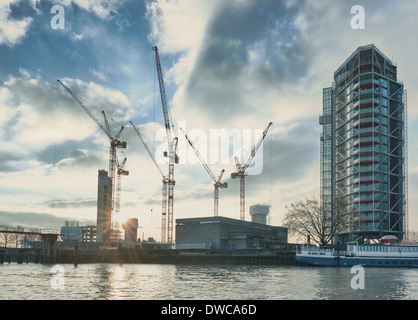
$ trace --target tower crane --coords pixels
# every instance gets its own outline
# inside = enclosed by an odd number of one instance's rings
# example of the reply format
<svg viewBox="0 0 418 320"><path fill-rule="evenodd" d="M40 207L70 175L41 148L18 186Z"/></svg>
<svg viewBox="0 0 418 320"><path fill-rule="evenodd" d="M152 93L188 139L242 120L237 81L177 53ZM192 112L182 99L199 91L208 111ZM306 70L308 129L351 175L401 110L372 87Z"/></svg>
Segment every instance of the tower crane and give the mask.
<svg viewBox="0 0 418 320"><path fill-rule="evenodd" d="M243 167L236 156L234 159L236 164L237 172L231 174L231 178L234 179L238 177L240 178L240 219L245 221L245 181L246 171L250 165L256 153L268 132L273 123L271 121L267 127L264 131L257 144L251 152L251 155Z"/></svg>
<svg viewBox="0 0 418 320"><path fill-rule="evenodd" d="M104 127L82 102L80 98L58 79L58 81L73 98L83 109L90 117L109 138L110 145L109 168L108 176L111 180L112 187L111 190L110 204L109 206L111 215L113 215L114 210L115 178L116 162L117 164L116 149L119 148L127 148L127 143L119 140L120 135L124 129L124 126L122 126L115 136L113 136L108 123L106 115L104 111L102 111L103 117L104 117L105 127Z"/></svg>
<svg viewBox="0 0 418 320"><path fill-rule="evenodd" d="M121 188L121 178L124 174L125 176L129 175L129 171L123 169L126 163L127 159L126 156L121 164L119 164L117 160L117 188L116 195L115 208L115 212L114 219L112 219L113 223L112 229L118 229L119 227L119 218L120 208Z"/></svg>
<svg viewBox="0 0 418 320"><path fill-rule="evenodd" d="M157 46L153 46L153 51L155 52L156 64L159 82L160 94L161 99L164 118L165 126L167 134L168 151L163 154L168 157L169 163L169 170L167 184L168 188L167 199L167 205L168 209L167 218L168 222L167 237L167 242L172 244L173 240L173 213L174 191L175 180L174 179L174 164L178 163L177 148L178 138L173 136L171 130L170 116L167 102L162 71ZM164 234L165 232L164 228L163 230Z"/></svg>
<svg viewBox="0 0 418 320"><path fill-rule="evenodd" d="M138 136L142 142L148 153L156 166L162 177L163 188L162 189L162 219L161 238L161 242L165 241L166 237L166 224L167 218L166 220L167 208L167 195L168 177L164 175L162 170L155 158L149 147L139 131L135 126L131 120L130 122L131 124Z"/></svg>
<svg viewBox="0 0 418 320"><path fill-rule="evenodd" d="M219 194L219 188L225 188L229 187L227 182L223 183L220 182L225 171L223 168L218 178L216 178L203 158L198 150L189 138L182 128L180 128L186 139L189 143L195 152L195 153L199 159L209 175L212 179L214 182L214 216L218 216Z"/></svg>

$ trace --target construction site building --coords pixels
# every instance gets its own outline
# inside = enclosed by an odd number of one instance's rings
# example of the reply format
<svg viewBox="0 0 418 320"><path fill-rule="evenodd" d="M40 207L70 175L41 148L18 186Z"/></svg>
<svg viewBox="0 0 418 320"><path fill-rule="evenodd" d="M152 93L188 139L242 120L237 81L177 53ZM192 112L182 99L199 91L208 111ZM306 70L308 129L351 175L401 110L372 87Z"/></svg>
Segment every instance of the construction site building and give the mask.
<svg viewBox="0 0 418 320"><path fill-rule="evenodd" d="M97 229L96 242L105 242L109 240L111 231L111 217L112 209L111 211L112 195L112 183L111 178L108 177L108 172L105 170L99 170L98 175L98 185L97 208Z"/></svg>

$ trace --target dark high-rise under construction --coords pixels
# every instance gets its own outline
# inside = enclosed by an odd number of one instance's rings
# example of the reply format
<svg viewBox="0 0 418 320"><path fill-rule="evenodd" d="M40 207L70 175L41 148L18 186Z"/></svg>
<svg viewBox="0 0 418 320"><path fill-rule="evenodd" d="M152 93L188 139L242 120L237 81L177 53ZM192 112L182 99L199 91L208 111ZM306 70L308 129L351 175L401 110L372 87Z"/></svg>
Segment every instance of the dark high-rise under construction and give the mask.
<svg viewBox="0 0 418 320"><path fill-rule="evenodd" d="M111 230L111 216L112 212L111 208L112 192L112 179L108 176L108 172L105 170L98 170L98 186L97 209L97 233L96 240L101 243L110 240Z"/></svg>

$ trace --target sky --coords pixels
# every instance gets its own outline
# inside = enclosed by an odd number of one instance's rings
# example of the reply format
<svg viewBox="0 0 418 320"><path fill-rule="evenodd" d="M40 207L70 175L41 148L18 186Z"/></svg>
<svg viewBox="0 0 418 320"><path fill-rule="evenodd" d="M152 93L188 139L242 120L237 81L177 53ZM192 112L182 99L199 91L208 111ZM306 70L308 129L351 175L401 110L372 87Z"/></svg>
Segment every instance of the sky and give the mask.
<svg viewBox="0 0 418 320"><path fill-rule="evenodd" d="M222 182L228 182L228 188L220 190L219 215L239 219L239 180L230 178L235 169L234 155L243 164L269 122L273 123L249 170L246 180L246 220L250 221L249 207L256 204L271 205L270 224L281 225L288 205L299 199L320 195L320 126L317 119L322 112L322 89L332 85L334 71L360 46L373 43L398 66L398 77L408 91L408 186L409 230L418 230L418 122L416 60L418 53L417 29L418 1L361 0L365 14L365 29L352 28L351 20L357 15L350 10L360 1L343 0L143 0L70 0L56 1L34 0L0 0L0 7L0 161L0 223L47 228L59 228L66 220L79 221L81 225L96 224L98 169L108 170L109 154L109 138L56 80L59 79L81 98L94 117L103 124L102 109L106 114L114 135L124 126L121 137L128 147L117 151L119 162L127 158L125 169L130 175L122 177L120 220L139 218L138 236L160 240L162 178L131 125L131 120L144 137L165 173L168 167L162 154L167 145L153 46L158 47L173 130L178 137L180 162L175 168L174 219L213 216L213 182L185 140L180 128L193 140L216 178L225 169ZM230 146L223 150L220 136L231 135ZM51 10L54 5L60 5L61 11Z"/></svg>

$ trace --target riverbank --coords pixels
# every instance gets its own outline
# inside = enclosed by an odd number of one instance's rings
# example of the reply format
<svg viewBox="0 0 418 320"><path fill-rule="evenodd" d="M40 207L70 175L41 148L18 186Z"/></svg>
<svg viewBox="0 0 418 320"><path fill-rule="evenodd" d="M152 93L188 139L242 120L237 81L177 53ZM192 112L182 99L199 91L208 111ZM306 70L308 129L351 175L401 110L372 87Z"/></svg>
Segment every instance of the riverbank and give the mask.
<svg viewBox="0 0 418 320"><path fill-rule="evenodd" d="M57 251L55 256L47 256L41 254L41 250L37 249L5 248L0 248L0 263L50 263L73 264L96 263L114 263L125 264L135 263L178 264L202 264L235 265L295 265L295 252L285 250L277 251L255 250L191 250L157 249L131 248L114 247L116 248L110 248L86 250L70 249Z"/></svg>

